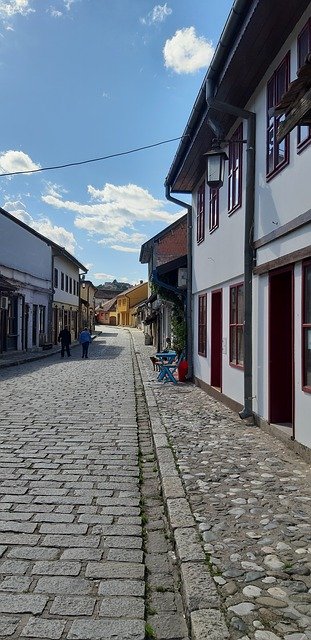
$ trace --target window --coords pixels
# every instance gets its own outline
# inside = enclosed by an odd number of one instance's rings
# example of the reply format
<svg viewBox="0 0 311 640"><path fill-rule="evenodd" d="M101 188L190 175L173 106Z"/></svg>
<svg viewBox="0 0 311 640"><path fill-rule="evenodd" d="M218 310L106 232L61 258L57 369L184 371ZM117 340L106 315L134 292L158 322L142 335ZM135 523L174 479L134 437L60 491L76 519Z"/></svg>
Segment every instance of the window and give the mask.
<svg viewBox="0 0 311 640"><path fill-rule="evenodd" d="M304 390L311 393L311 262L308 263L303 266L303 289L302 298L303 302L302 347L302 362L303 369L302 382Z"/></svg>
<svg viewBox="0 0 311 640"><path fill-rule="evenodd" d="M198 306L199 304L198 311L198 354L206 357L206 347L207 339L206 341L207 325L207 298L206 294L199 296L198 301Z"/></svg>
<svg viewBox="0 0 311 640"><path fill-rule="evenodd" d="M61 290L65 291L64 290L64 274L65 273L61 272Z"/></svg>
<svg viewBox="0 0 311 640"><path fill-rule="evenodd" d="M54 268L54 287L57 288L58 288L58 269L56 268Z"/></svg>
<svg viewBox="0 0 311 640"><path fill-rule="evenodd" d="M204 239L205 235L205 183L204 181L200 187L199 187L197 195L197 244L201 243Z"/></svg>
<svg viewBox="0 0 311 640"><path fill-rule="evenodd" d="M308 21L298 36L297 43L297 63L298 67L297 72L303 66L309 53L311 52L311 17ZM304 147L306 143L310 142L311 138L311 126L307 125L298 126L297 137L298 148Z"/></svg>
<svg viewBox="0 0 311 640"><path fill-rule="evenodd" d="M230 364L234 366L243 367L244 363L244 288L243 284L239 284L230 288L230 360Z"/></svg>
<svg viewBox="0 0 311 640"><path fill-rule="evenodd" d="M69 278L67 274L65 277L65 289L67 293L68 291Z"/></svg>
<svg viewBox="0 0 311 640"><path fill-rule="evenodd" d="M242 203L242 167L243 145L242 141L243 139L243 125L241 124L237 129L233 135L230 142L229 147L228 179L228 212L231 213L240 207Z"/></svg>
<svg viewBox="0 0 311 640"><path fill-rule="evenodd" d="M288 88L290 67L290 56L287 54L269 81L267 87L267 175L268 179L289 163L289 133L279 144L276 139L277 130L280 122L284 119L284 114L275 116L272 109L277 105Z"/></svg>
<svg viewBox="0 0 311 640"><path fill-rule="evenodd" d="M218 228L219 224L219 189L211 188L209 194L209 231L211 232Z"/></svg>
<svg viewBox="0 0 311 640"><path fill-rule="evenodd" d="M69 293L72 294L72 279L70 276L69 281Z"/></svg>
<svg viewBox="0 0 311 640"><path fill-rule="evenodd" d="M39 331L40 333L44 333L45 329L45 323L46 307L42 305L39 305Z"/></svg>

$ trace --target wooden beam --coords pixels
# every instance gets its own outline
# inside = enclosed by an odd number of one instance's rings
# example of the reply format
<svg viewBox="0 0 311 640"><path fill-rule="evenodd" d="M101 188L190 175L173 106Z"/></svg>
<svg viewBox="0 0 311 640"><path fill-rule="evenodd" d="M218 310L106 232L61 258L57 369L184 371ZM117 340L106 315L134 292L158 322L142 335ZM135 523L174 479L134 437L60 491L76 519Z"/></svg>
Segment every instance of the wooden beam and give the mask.
<svg viewBox="0 0 311 640"><path fill-rule="evenodd" d="M284 121L280 123L278 129L276 138L278 143L282 141L286 135L290 133L296 126L303 123L304 116L306 116L311 110L311 87L293 106L290 112L286 116Z"/></svg>
<svg viewBox="0 0 311 640"><path fill-rule="evenodd" d="M274 269L282 267L287 265L292 264L311 257L311 245L308 246L285 255L275 259L254 267L253 272L256 275L262 275Z"/></svg>

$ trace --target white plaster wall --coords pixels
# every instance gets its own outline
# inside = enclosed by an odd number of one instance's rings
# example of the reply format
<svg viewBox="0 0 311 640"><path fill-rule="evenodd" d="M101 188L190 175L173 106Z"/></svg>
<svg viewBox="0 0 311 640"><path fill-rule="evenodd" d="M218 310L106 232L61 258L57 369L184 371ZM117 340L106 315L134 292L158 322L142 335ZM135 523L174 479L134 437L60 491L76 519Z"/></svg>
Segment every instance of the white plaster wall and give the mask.
<svg viewBox="0 0 311 640"><path fill-rule="evenodd" d="M50 287L51 277L51 247L42 240L13 221L7 218L0 212L0 239L1 255L0 260L2 265L22 273L18 278L25 281L25 275L38 277L41 281L47 282Z"/></svg>
<svg viewBox="0 0 311 640"><path fill-rule="evenodd" d="M296 440L308 447L311 447L311 394L305 392L302 388L302 335L301 328L302 318L301 314L302 278L302 269L301 262L295 266L295 288L294 292L295 310L294 314L295 322L295 331L294 335L295 355L294 365L295 369L295 380L294 384L295 392L295 436Z"/></svg>
<svg viewBox="0 0 311 640"><path fill-rule="evenodd" d="M266 90L268 81L286 54L290 50L290 79L295 80L297 71L297 36L311 15L310 6L297 25L264 76L247 108L256 113L256 176L255 199L255 221L254 236L255 240L271 232L310 209L310 178L311 156L311 144L298 154L297 149L297 129L295 128L290 134L289 164L267 182L266 177Z"/></svg>
<svg viewBox="0 0 311 640"><path fill-rule="evenodd" d="M253 411L264 419L268 421L268 330L269 296L269 285L268 274L259 277L255 276L253 279Z"/></svg>
<svg viewBox="0 0 311 640"><path fill-rule="evenodd" d="M61 272L62 272L78 282L79 282L79 269L77 266L64 256L54 256L54 268L58 268L58 288L54 288L54 302L60 304L67 304L71 306L78 306L79 302L79 296L71 294L68 292L61 290Z"/></svg>
<svg viewBox="0 0 311 640"><path fill-rule="evenodd" d="M257 260L256 262L258 266L267 262L301 249L311 244L311 222L285 236L277 239L264 246L257 249ZM311 174L311 161L310 163L310 176Z"/></svg>
<svg viewBox="0 0 311 640"><path fill-rule="evenodd" d="M227 179L220 190L219 215L219 227L210 234L208 226L208 205L209 187L205 185L205 240L198 245L196 241L196 220L197 190L194 194L193 201L193 268L192 291L196 293L212 287L216 288L220 284L237 276L243 271L244 249L244 205L228 217L227 204ZM245 184L245 175L242 182ZM245 174L245 161L243 165ZM243 203L245 198L243 193Z"/></svg>

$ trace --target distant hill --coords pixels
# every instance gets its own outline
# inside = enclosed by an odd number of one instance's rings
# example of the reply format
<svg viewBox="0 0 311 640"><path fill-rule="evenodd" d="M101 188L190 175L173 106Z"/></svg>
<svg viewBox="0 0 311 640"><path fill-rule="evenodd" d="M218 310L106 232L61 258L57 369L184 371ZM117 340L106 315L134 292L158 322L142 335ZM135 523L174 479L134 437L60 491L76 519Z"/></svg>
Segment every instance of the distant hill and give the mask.
<svg viewBox="0 0 311 640"><path fill-rule="evenodd" d="M119 282L115 279L112 281L106 282L97 286L97 290L102 290L100 289L109 290L113 290L119 292L125 291L125 290L129 289L132 285L129 283Z"/></svg>

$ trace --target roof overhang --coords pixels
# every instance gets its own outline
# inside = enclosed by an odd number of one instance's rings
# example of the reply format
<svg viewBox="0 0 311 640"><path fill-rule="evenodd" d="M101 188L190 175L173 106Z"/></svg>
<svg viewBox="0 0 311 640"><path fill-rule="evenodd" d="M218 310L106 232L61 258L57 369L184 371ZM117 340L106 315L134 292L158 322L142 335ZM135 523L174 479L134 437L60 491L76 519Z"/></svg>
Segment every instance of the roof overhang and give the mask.
<svg viewBox="0 0 311 640"><path fill-rule="evenodd" d="M206 99L206 82L212 82L214 98L244 109L267 70L297 22L309 5L310 0L297 0L284 4L284 0L235 0L211 63L200 89L180 143L165 182L172 192L189 193L193 191L204 174L205 166L204 153L210 150L215 133L214 123L217 123L217 129L225 136L233 126L235 118L231 115L218 112L208 107Z"/></svg>

